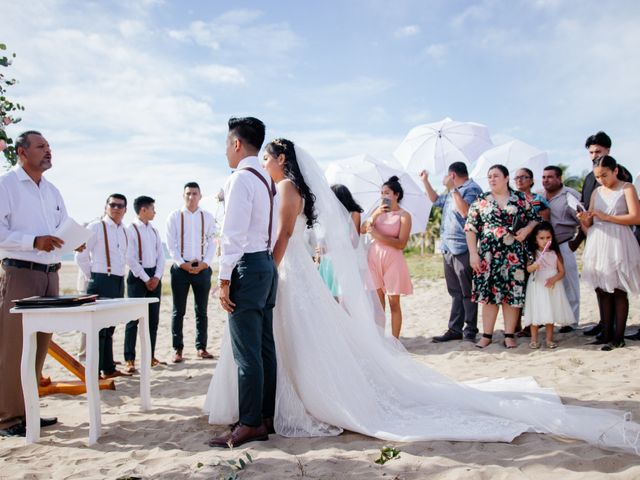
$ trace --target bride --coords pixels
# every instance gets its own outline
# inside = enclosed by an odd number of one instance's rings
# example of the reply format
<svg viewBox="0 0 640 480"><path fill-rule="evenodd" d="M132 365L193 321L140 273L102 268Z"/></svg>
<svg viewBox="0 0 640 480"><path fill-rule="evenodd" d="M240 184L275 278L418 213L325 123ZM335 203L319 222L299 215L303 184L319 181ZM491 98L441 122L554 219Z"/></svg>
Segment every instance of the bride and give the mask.
<svg viewBox="0 0 640 480"><path fill-rule="evenodd" d="M630 414L609 410L563 405L555 392L542 388L531 378L460 384L414 360L392 340L383 336L375 324L376 304L365 289L351 235L345 226L350 224L349 216L330 189L318 165L306 152L288 140L278 139L265 146L264 166L277 185L280 198L278 235L273 254L279 273L279 286L273 325L278 365L277 391L274 424L276 433L292 437L339 435L344 429L387 440L398 441L436 440L465 441L511 441L524 432L548 433L582 440L606 449L615 449L640 454L640 425L630 420ZM212 378L204 407L211 424L231 424L238 420L237 375L227 328L223 337L220 359ZM315 267L306 245L304 232L310 225L323 243L334 267L334 274L342 292L341 304L336 302Z"/></svg>

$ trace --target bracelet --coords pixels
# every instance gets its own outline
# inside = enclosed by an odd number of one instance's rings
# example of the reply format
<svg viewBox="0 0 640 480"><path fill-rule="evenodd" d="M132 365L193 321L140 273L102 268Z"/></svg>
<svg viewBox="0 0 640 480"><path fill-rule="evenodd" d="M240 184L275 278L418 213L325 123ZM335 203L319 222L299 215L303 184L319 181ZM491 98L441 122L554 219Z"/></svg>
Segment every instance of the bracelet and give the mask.
<svg viewBox="0 0 640 480"><path fill-rule="evenodd" d="M226 279L219 279L218 282L218 286L221 287L229 286L230 284L230 280Z"/></svg>

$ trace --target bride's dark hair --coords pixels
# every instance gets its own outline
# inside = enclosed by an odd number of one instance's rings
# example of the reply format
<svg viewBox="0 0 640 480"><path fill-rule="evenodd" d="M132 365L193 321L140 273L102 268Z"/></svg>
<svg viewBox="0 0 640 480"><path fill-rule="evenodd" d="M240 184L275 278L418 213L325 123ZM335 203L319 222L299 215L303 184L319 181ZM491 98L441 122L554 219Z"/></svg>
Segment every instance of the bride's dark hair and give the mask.
<svg viewBox="0 0 640 480"><path fill-rule="evenodd" d="M278 138L267 144L265 151L277 158L282 153L285 157L285 161L283 167L285 177L292 181L304 200L304 213L307 220L306 224L308 228L312 228L317 218L314 206L316 198L306 183L299 167L295 151L294 143L286 139Z"/></svg>

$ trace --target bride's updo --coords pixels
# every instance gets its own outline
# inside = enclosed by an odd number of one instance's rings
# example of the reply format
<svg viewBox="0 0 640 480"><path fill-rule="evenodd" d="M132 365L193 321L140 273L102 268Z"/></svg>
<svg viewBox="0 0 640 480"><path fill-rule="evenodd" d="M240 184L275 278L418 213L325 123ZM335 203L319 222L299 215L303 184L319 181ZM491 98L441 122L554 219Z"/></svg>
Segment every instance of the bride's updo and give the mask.
<svg viewBox="0 0 640 480"><path fill-rule="evenodd" d="M308 228L312 228L317 218L314 207L316 198L307 185L300 170L296 156L294 143L286 139L279 138L272 141L266 145L266 151L277 158L282 153L285 157L285 161L283 167L285 177L290 180L294 184L304 200L304 213L307 220L306 224Z"/></svg>

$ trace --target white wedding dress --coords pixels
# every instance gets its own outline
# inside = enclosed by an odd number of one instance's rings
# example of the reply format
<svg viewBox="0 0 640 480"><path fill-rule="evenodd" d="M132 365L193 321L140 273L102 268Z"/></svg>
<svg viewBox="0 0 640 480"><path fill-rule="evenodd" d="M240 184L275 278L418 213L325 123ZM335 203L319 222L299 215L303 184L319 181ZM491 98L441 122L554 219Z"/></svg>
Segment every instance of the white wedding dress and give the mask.
<svg viewBox="0 0 640 480"><path fill-rule="evenodd" d="M273 323L278 365L275 423L276 433L292 437L338 435L345 429L386 440L399 441L437 440L468 441L510 441L524 432L550 433L566 437L580 439L604 448L639 453L640 425L630 421L630 415L617 411L563 405L554 391L540 387L532 378L490 381L460 384L438 373L426 365L416 361L377 328L362 291L362 280L355 264L344 266L355 254L348 238L340 240L346 255L331 259L338 277L343 276L341 287L345 297L358 300L339 305L322 280L305 246L305 216L297 218L295 229L279 268L279 282ZM230 424L238 420L238 397L237 374L227 327L223 336L220 359L213 375L204 407L211 424ZM309 171L302 170L318 200L319 223L324 220L336 227L336 208L324 193L324 185L315 177L315 183L309 181ZM348 268L340 271L343 266L356 270L351 278Z"/></svg>

